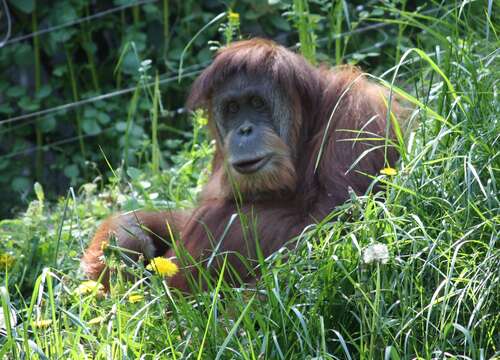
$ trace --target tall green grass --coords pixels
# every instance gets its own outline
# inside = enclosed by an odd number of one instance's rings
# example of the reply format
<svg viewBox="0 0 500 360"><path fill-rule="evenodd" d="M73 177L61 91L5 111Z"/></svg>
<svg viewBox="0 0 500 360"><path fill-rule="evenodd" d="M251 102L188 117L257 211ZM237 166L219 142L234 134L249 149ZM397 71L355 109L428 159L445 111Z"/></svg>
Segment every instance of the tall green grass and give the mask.
<svg viewBox="0 0 500 360"><path fill-rule="evenodd" d="M386 192L367 196L352 195L350 200L319 223L304 230L293 245L259 261L260 278L256 286L232 288L219 278L212 279L208 291L185 297L166 287L159 277L146 270L140 262L136 267L123 266L118 250L109 248L107 262L114 270L111 293L103 297L96 290L84 295L76 294L78 259L96 223L113 209L192 207L206 176L213 147L204 130L206 120L199 112L195 117L193 135L172 161L174 167L160 174L156 157L150 170L117 169L109 187L87 184L76 195L71 192L60 203L48 207L40 190L24 216L0 222L0 240L12 249L11 258L1 257L6 272L0 295L5 322L0 356L9 358L68 359L152 358L157 359L492 359L500 357L500 247L498 241L499 204L498 193L499 158L498 39L489 16L476 7L453 5L436 18L399 10L397 23L400 35L410 28L423 30L423 37L416 39L414 46L394 51L396 63L385 79L411 110L397 175L379 175L376 180L386 185ZM388 257L368 262L368 252L375 243L387 247ZM155 123L159 95L155 86L152 119ZM133 272L135 280L127 280L126 272ZM409 39L397 38L398 47ZM486 26L490 26L490 38L486 40ZM130 114L136 107L132 98ZM52 267L54 256L59 266ZM203 273L205 264L197 264Z"/></svg>

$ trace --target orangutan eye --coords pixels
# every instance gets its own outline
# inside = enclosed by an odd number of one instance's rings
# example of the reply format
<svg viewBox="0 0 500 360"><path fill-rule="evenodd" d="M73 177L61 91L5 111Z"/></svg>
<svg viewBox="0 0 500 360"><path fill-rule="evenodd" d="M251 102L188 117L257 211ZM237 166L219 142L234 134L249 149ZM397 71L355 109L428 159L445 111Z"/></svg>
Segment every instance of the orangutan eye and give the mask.
<svg viewBox="0 0 500 360"><path fill-rule="evenodd" d="M227 105L226 104L226 108L229 113L236 114L239 110L239 106L237 102L235 101L229 101Z"/></svg>
<svg viewBox="0 0 500 360"><path fill-rule="evenodd" d="M250 100L252 107L258 110L263 109L265 106L265 104L262 98L258 96L252 96Z"/></svg>

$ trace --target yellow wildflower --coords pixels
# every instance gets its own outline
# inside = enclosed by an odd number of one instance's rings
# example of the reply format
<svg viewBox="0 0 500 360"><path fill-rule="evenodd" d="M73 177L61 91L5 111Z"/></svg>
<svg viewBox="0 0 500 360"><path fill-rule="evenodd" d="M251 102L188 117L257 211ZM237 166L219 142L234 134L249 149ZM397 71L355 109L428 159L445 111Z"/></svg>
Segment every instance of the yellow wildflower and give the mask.
<svg viewBox="0 0 500 360"><path fill-rule="evenodd" d="M234 11L229 11L228 16L229 20L232 22L239 22L240 18L240 17L239 13L233 12Z"/></svg>
<svg viewBox="0 0 500 360"><path fill-rule="evenodd" d="M140 294L133 294L129 296L128 301L131 303L136 303L142 301L144 298L144 296Z"/></svg>
<svg viewBox="0 0 500 360"><path fill-rule="evenodd" d="M11 255L7 253L2 253L0 256L0 271L4 269L2 268L10 268L14 262L15 260L15 258Z"/></svg>
<svg viewBox="0 0 500 360"><path fill-rule="evenodd" d="M148 264L146 268L151 271L154 271L159 274L164 276L171 277L175 275L178 271L178 267L175 263L168 259L163 257L157 257L153 259L152 259L150 263L151 264Z"/></svg>
<svg viewBox="0 0 500 360"><path fill-rule="evenodd" d="M99 295L103 295L104 293L104 287L102 284L92 280L82 282L74 291L74 294L79 295L86 295L94 292Z"/></svg>
<svg viewBox="0 0 500 360"><path fill-rule="evenodd" d="M109 244L107 241L103 241L100 246L101 251L103 251L103 252L108 248Z"/></svg>
<svg viewBox="0 0 500 360"><path fill-rule="evenodd" d="M397 170L393 168L389 167L387 167L380 170L380 172L381 174L389 176L393 176L397 175Z"/></svg>
<svg viewBox="0 0 500 360"><path fill-rule="evenodd" d="M33 322L33 327L36 328L45 328L49 327L52 323L52 320L50 319L46 319L48 320L38 320Z"/></svg>
<svg viewBox="0 0 500 360"><path fill-rule="evenodd" d="M87 321L88 325L96 325L101 323L105 321L106 318L103 316L99 316L92 319L91 318L88 322Z"/></svg>

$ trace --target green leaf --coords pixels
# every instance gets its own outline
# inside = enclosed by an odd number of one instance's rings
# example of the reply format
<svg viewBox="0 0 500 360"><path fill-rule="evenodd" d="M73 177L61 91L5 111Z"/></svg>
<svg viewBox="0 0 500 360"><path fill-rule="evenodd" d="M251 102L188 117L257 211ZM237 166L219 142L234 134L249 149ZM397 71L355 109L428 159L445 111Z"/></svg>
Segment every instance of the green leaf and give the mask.
<svg viewBox="0 0 500 360"><path fill-rule="evenodd" d="M21 65L28 66L33 66L33 50L31 46L28 44L24 43L22 44L16 45L13 50L14 50L14 55L13 53L15 64L19 66Z"/></svg>
<svg viewBox="0 0 500 360"><path fill-rule="evenodd" d="M244 14L245 19L248 20L256 20L262 15L258 13L258 12L250 10L247 10Z"/></svg>
<svg viewBox="0 0 500 360"><path fill-rule="evenodd" d="M41 184L37 182L35 182L34 186L34 190L38 200L41 202L43 202L45 198L44 192L43 188Z"/></svg>
<svg viewBox="0 0 500 360"><path fill-rule="evenodd" d="M131 128L130 130L130 134L131 134L136 138L140 138L144 133L144 132L143 128L139 126L134 124Z"/></svg>
<svg viewBox="0 0 500 360"><path fill-rule="evenodd" d="M54 116L45 116L44 118L40 120L39 125L40 130L44 133L47 133L55 129L56 125L56 120Z"/></svg>
<svg viewBox="0 0 500 360"><path fill-rule="evenodd" d="M34 111L39 109L39 103L34 101L34 100L27 96L23 96L19 102L18 103L19 107L24 110L29 111Z"/></svg>
<svg viewBox="0 0 500 360"><path fill-rule="evenodd" d="M8 104L1 104L0 107L0 113L3 114L11 114L13 111L12 107Z"/></svg>
<svg viewBox="0 0 500 360"><path fill-rule="evenodd" d="M71 165L69 165L64 168L64 174L69 178L74 178L78 177L79 173L79 169L77 165L73 164Z"/></svg>
<svg viewBox="0 0 500 360"><path fill-rule="evenodd" d="M135 2L135 0L114 0L114 5L119 6L127 5L131 4Z"/></svg>
<svg viewBox="0 0 500 360"><path fill-rule="evenodd" d="M53 71L53 75L59 77L63 75L67 72L67 67L66 65L63 65L55 67Z"/></svg>
<svg viewBox="0 0 500 360"><path fill-rule="evenodd" d="M7 90L6 94L8 97L17 98L25 94L26 91L25 88L24 88L20 86L12 86Z"/></svg>
<svg viewBox="0 0 500 360"><path fill-rule="evenodd" d="M65 31L58 31L50 33L50 38L52 47L56 50L58 45L61 43L69 41L72 37L76 35L77 33L78 32L73 29L65 29Z"/></svg>
<svg viewBox="0 0 500 360"><path fill-rule="evenodd" d="M30 184L30 180L26 177L16 177L12 182L12 189L17 192L24 192L28 191L31 187Z"/></svg>
<svg viewBox="0 0 500 360"><path fill-rule="evenodd" d="M85 133L90 135L94 135L98 134L101 130L100 126L95 118L85 118L82 123L82 128Z"/></svg>
<svg viewBox="0 0 500 360"><path fill-rule="evenodd" d="M111 119L107 113L101 112L99 113L98 113L97 117L100 123L104 125L109 123L111 120Z"/></svg>
<svg viewBox="0 0 500 360"><path fill-rule="evenodd" d="M39 99L43 99L50 95L52 91L51 86L48 84L44 84L39 90L36 94L36 98Z"/></svg>
<svg viewBox="0 0 500 360"><path fill-rule="evenodd" d="M115 126L116 130L120 132L125 132L127 127L127 123L123 121L121 121L115 124Z"/></svg>
<svg viewBox="0 0 500 360"><path fill-rule="evenodd" d="M21 11L27 14L28 14L32 13L35 8L35 0L10 0L9 2L12 6Z"/></svg>
<svg viewBox="0 0 500 360"><path fill-rule="evenodd" d="M136 72L140 65L139 61L134 53L130 51L124 56L121 68L124 73L132 75L137 73Z"/></svg>
<svg viewBox="0 0 500 360"><path fill-rule="evenodd" d="M92 54L95 54L97 50L97 48L95 44L91 43L86 43L82 44L82 46L85 50Z"/></svg>
<svg viewBox="0 0 500 360"><path fill-rule="evenodd" d="M57 13L58 20L62 23L66 23L74 20L78 18L77 10L75 8L71 3L72 2L66 1L68 2L60 2L58 8L56 15Z"/></svg>
<svg viewBox="0 0 500 360"><path fill-rule="evenodd" d="M91 118L93 118L97 117L97 110L93 107L86 107L84 111L84 117Z"/></svg>
<svg viewBox="0 0 500 360"><path fill-rule="evenodd" d="M285 31L290 31L291 29L290 23L286 21L286 19L281 16L271 16L270 19L271 24L277 28L277 29Z"/></svg>
<svg viewBox="0 0 500 360"><path fill-rule="evenodd" d="M139 169L133 167L129 167L127 170L127 174L130 176L131 180L135 181L139 180L142 173Z"/></svg>
<svg viewBox="0 0 500 360"><path fill-rule="evenodd" d="M11 162L7 159L3 159L5 160L0 160L0 170L3 170L7 168L7 167L10 163ZM3 179L3 176L2 177Z"/></svg>

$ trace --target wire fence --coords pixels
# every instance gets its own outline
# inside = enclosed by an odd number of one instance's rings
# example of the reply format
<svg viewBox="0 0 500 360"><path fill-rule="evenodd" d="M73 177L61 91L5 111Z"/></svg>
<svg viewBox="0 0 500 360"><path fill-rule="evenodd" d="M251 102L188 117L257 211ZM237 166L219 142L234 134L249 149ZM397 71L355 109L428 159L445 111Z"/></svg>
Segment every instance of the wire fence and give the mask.
<svg viewBox="0 0 500 360"><path fill-rule="evenodd" d="M130 8L136 6L158 2L160 0L144 0L124 5L118 6L87 16L83 17L61 24L52 26L24 35L22 35L9 39L11 32L12 22L8 6L7 5L6 0L2 0L3 6L7 21L7 33L3 40L0 43L0 49L4 46L20 42L34 37L77 25L84 22L93 20Z"/></svg>
<svg viewBox="0 0 500 360"><path fill-rule="evenodd" d="M44 116L50 114L77 108L83 105L89 104L118 96L122 96L133 92L138 88L135 86L86 99L62 105L31 113L0 121L0 125L30 119L22 124L31 123L42 120ZM9 153L0 157L0 160L12 158L16 156L26 155L41 150L46 151L54 147L79 141L82 139L95 137L114 128L111 127L99 131L95 133L76 136L57 141L40 146L36 146L21 150ZM158 81L160 85L171 83L178 80L178 74ZM198 75L202 70L201 69L188 72L183 74L184 77L192 77ZM182 113L185 108L178 108L170 113ZM201 65L192 66L192 68L201 68L206 64L199 64ZM153 86L155 82L150 82L144 86Z"/></svg>
<svg viewBox="0 0 500 360"><path fill-rule="evenodd" d="M40 146L35 146L18 151L10 153L4 156L0 156L0 160L12 158L18 156L25 156L35 152L41 149L45 151L55 147L79 141L83 139L96 137L115 128L112 126L107 128L103 129L98 132L92 134L88 134L76 136L71 137L50 143Z"/></svg>
<svg viewBox="0 0 500 360"><path fill-rule="evenodd" d="M7 5L6 0L2 0L2 3L3 11L5 15L7 24L7 28L6 33L4 37L0 42L0 48L1 48L6 44L9 39L11 34L12 22L9 9Z"/></svg>
<svg viewBox="0 0 500 360"><path fill-rule="evenodd" d="M92 103L128 94L134 92L138 86L134 86L106 93L100 95L77 101L71 102L61 105L9 118L0 120L0 126L3 125L19 122L23 120L31 119L31 122L40 121L42 117L51 114L72 109ZM182 74L183 77L191 77L200 73L202 68L209 63L202 63L185 68L192 71ZM174 82L178 80L178 74L165 78L159 80L159 84L162 85ZM154 85L154 82L150 82L145 85L150 86ZM165 77L164 73L160 78Z"/></svg>
<svg viewBox="0 0 500 360"><path fill-rule="evenodd" d="M95 20L127 9L132 7L155 3L160 0L146 0L138 1L115 7L57 25L52 26L27 34L18 36L11 38L12 26L12 17L6 0L2 0L1 5L1 9L6 20L7 27L6 33L2 39L0 36L0 49L7 46L53 32L78 25L85 22ZM85 99L79 100L48 108L0 120L0 129L4 126L10 124L18 123L23 126L44 120L46 116L61 112L78 108L85 105L112 98L129 94L136 90L137 86L130 87L105 93ZM54 147L79 141L85 138L95 137L114 128L110 127L91 134L86 134L67 138L39 146L35 146L13 152L0 156L0 160L29 154L39 150L46 151ZM202 68L208 64L206 62L199 64L193 65L186 68L183 77L193 77L200 73ZM173 74L164 74L159 77L159 85L163 85L174 82L178 80L178 74L171 75ZM154 82L138 85L139 86L153 86ZM0 133L1 134L6 132L13 131L11 127ZM171 112L180 113L182 108Z"/></svg>

